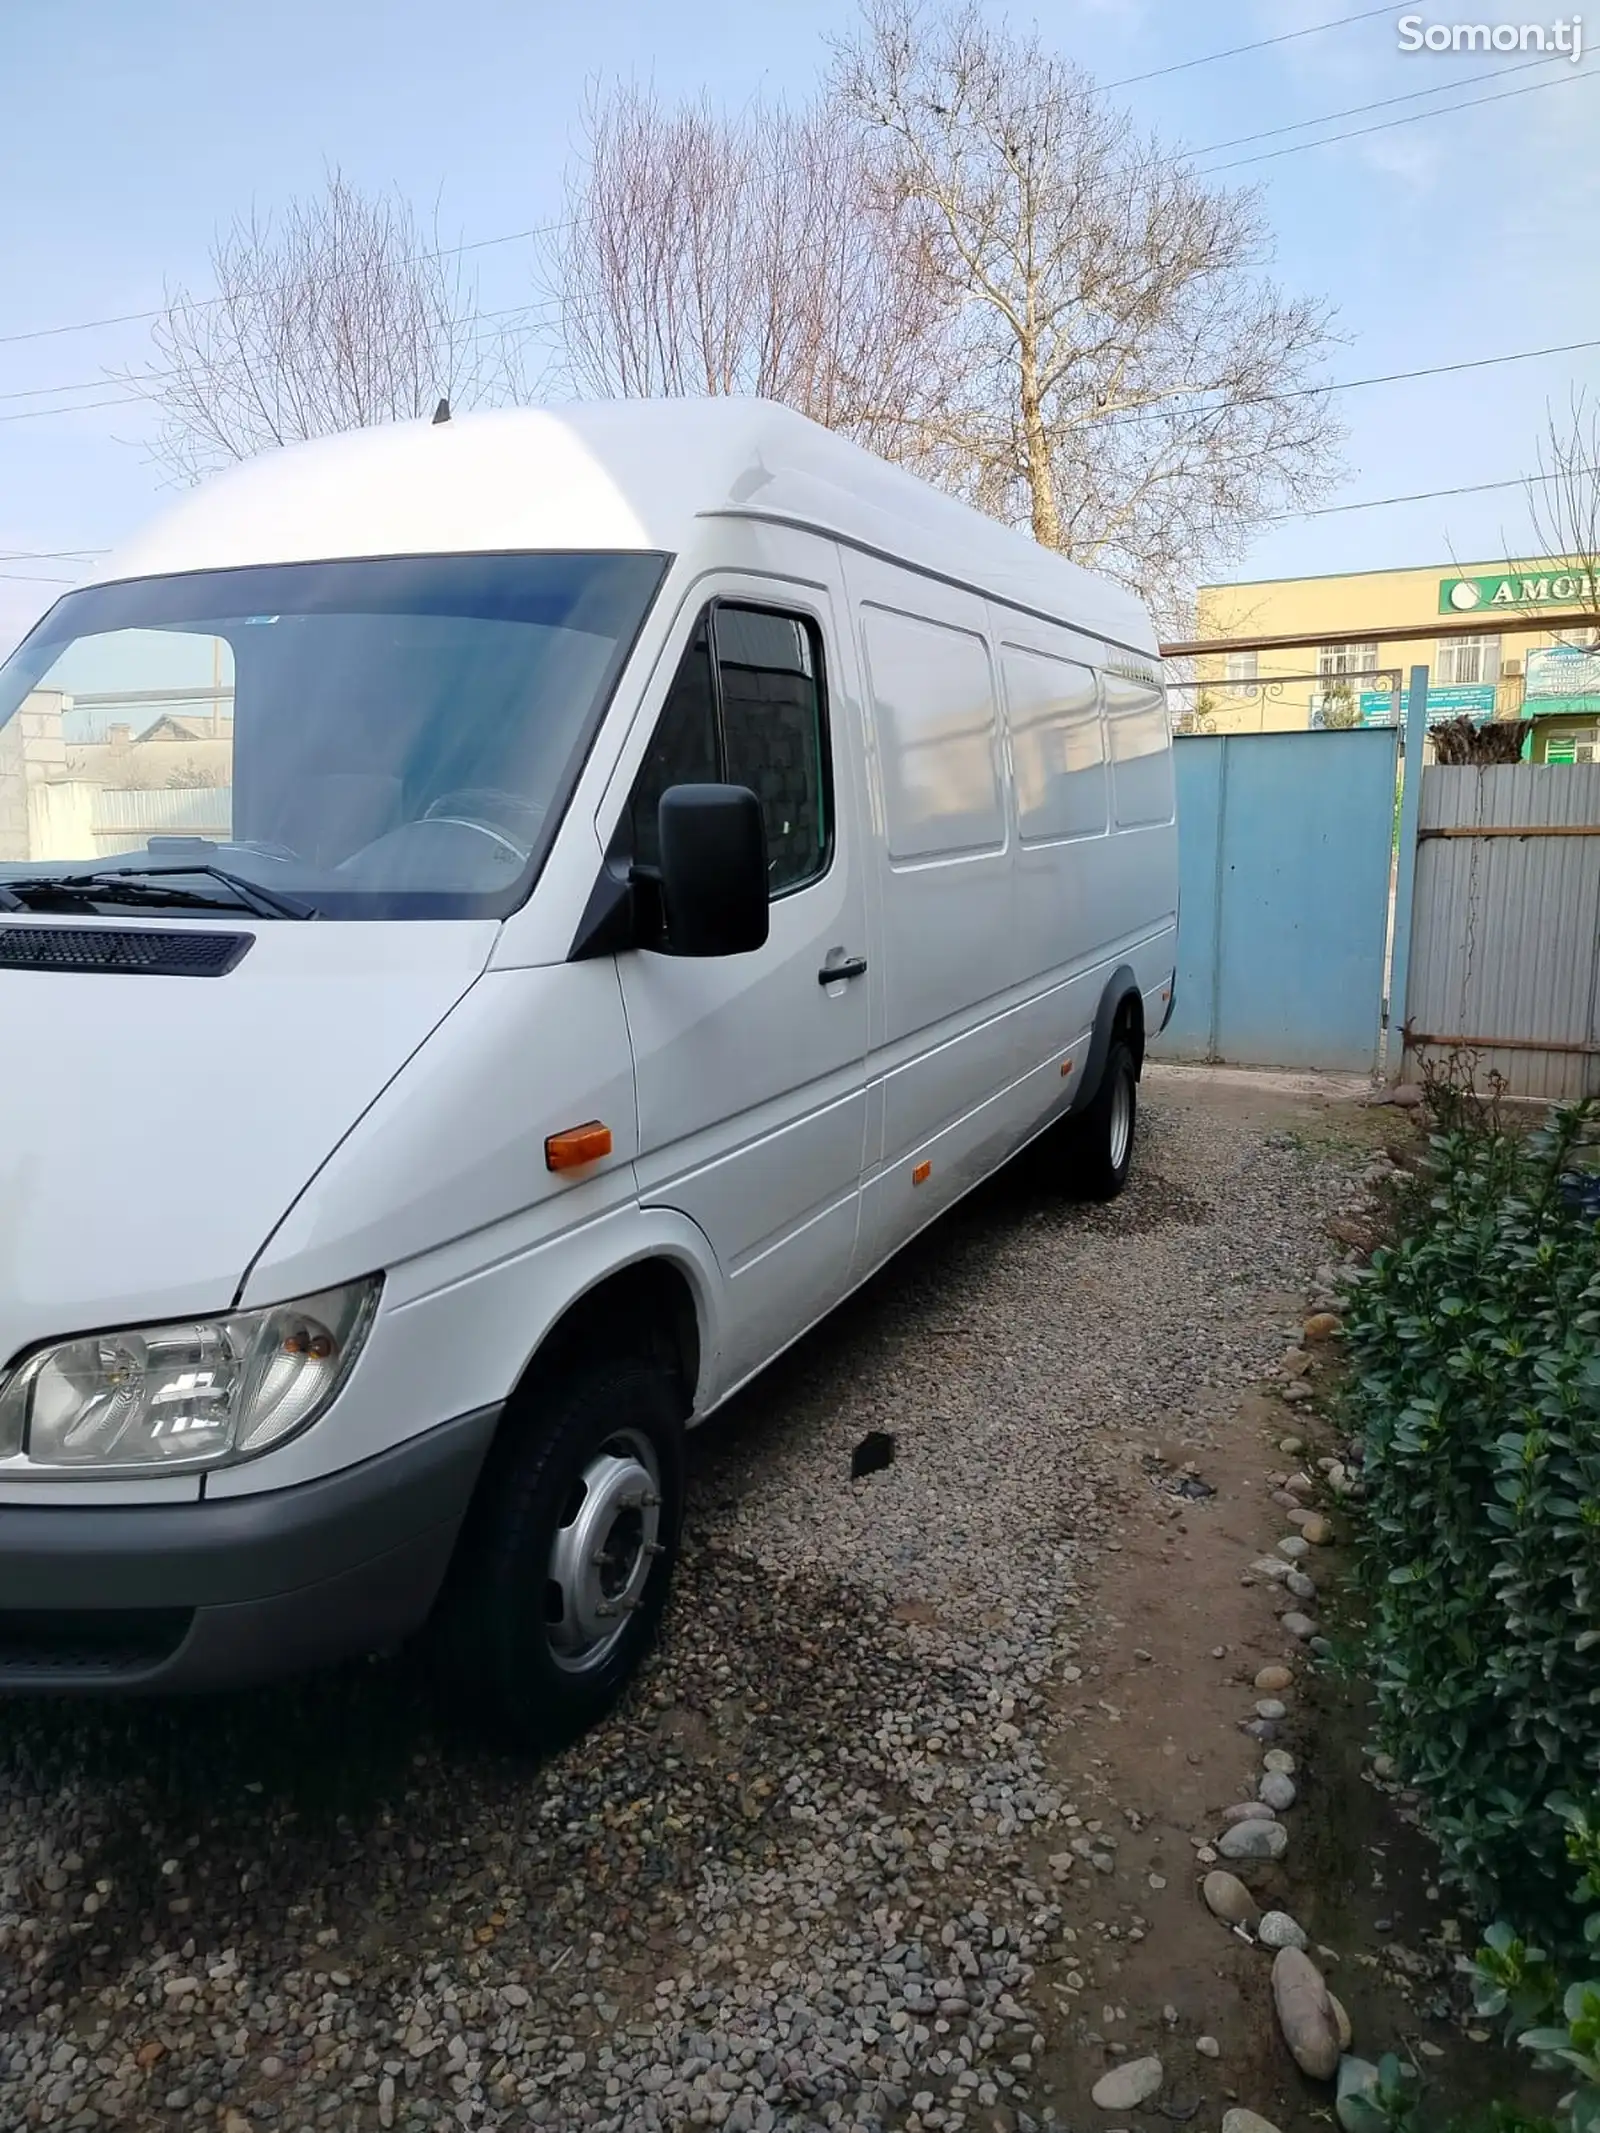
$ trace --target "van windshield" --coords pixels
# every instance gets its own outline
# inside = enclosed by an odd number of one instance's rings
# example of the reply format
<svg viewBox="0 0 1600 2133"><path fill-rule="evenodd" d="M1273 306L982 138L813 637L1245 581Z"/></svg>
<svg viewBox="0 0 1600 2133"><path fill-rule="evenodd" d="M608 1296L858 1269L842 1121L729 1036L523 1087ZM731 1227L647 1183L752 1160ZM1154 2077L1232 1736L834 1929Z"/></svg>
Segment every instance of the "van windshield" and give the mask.
<svg viewBox="0 0 1600 2133"><path fill-rule="evenodd" d="M230 899L264 914L358 918L503 916L527 895L666 564L655 554L540 554L355 560L245 568L118 582L65 595L0 669L0 905L40 909L52 898L193 907Z"/></svg>

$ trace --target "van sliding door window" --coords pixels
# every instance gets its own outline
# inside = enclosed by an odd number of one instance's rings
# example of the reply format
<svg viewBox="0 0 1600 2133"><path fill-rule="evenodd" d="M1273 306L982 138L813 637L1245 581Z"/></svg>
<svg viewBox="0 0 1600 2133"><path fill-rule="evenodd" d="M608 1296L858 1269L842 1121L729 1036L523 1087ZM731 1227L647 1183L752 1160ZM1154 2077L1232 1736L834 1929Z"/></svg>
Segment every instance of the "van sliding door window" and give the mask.
<svg viewBox="0 0 1600 2133"><path fill-rule="evenodd" d="M1114 818L1118 829L1167 824L1175 816L1172 752L1163 691L1157 684L1108 670L1102 677L1112 764Z"/></svg>
<svg viewBox="0 0 1600 2133"><path fill-rule="evenodd" d="M749 605L717 602L702 612L669 690L627 808L635 864L658 864L658 811L661 794L674 783L728 782L749 787L761 802L767 835L770 892L776 897L818 878L827 868L831 842L827 744L819 637L810 619Z"/></svg>

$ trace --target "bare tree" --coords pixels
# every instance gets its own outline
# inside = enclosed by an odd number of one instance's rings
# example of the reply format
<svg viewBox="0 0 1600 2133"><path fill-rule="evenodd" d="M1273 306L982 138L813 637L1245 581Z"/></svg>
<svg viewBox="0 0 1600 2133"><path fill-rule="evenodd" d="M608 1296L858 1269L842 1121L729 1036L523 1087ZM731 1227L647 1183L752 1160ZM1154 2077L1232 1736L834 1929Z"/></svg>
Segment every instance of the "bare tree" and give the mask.
<svg viewBox="0 0 1600 2133"><path fill-rule="evenodd" d="M835 47L832 87L837 106L857 123L913 239L912 249L957 318L964 357L961 387L930 414L908 409L907 422L970 498L999 517L1029 524L1038 540L1127 581L1166 605L1206 569L1231 559L1265 518L1318 495L1335 472L1336 424L1315 377L1331 339L1324 305L1284 294L1263 271L1272 249L1258 198L1195 175L1183 157L1138 132L1077 68L963 3L940 15L911 0L867 0L861 30Z"/></svg>
<svg viewBox="0 0 1600 2133"><path fill-rule="evenodd" d="M790 112L756 105L728 120L704 102L667 110L649 90L626 86L589 99L583 152L568 182L567 219L550 241L544 268L559 305L559 368L572 391L599 397L754 394L780 400L872 447L892 450L910 410L920 413L934 405L944 384L939 358L949 345L946 305L853 126L829 110Z"/></svg>
<svg viewBox="0 0 1600 2133"><path fill-rule="evenodd" d="M292 201L278 219L253 213L217 238L210 253L215 293L198 296L182 289L170 298L152 330L158 361L131 379L156 405L162 418L154 456L185 482L275 445L432 412L441 396L462 407L510 397L515 383L515 349L507 339L483 332L472 282L401 196L366 196L335 168L318 196Z"/></svg>
<svg viewBox="0 0 1600 2133"><path fill-rule="evenodd" d="M1528 482L1528 499L1537 553L1568 573L1575 582L1572 603L1591 624L1600 622L1600 407L1582 387L1573 389L1564 414L1549 407L1538 451L1539 475Z"/></svg>

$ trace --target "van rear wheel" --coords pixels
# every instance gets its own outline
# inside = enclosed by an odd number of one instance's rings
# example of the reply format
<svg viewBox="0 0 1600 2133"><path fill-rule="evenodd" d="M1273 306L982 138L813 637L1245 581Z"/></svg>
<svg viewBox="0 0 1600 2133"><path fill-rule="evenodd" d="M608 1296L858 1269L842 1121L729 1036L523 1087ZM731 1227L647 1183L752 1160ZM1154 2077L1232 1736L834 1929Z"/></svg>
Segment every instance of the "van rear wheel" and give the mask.
<svg viewBox="0 0 1600 2133"><path fill-rule="evenodd" d="M678 1552L683 1492L683 1405L673 1374L648 1360L620 1360L572 1366L521 1396L524 1412L509 1412L457 1552L457 1566L442 1609L443 1646L452 1686L478 1718L522 1748L543 1751L566 1744L609 1711L650 1646L664 1609Z"/></svg>
<svg viewBox="0 0 1600 2133"><path fill-rule="evenodd" d="M1132 1051L1120 1038L1110 1045L1099 1087L1089 1105L1071 1124L1072 1177L1084 1197L1107 1202L1122 1192L1130 1172L1137 1126L1138 1082Z"/></svg>

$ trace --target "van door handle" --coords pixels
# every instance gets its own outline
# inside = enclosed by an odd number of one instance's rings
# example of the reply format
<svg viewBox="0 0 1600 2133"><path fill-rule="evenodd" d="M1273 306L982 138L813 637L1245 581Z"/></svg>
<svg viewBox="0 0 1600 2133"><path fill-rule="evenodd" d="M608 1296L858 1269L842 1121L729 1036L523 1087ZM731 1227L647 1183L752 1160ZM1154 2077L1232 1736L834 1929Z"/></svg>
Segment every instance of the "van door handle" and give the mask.
<svg viewBox="0 0 1600 2133"><path fill-rule="evenodd" d="M853 979L864 975L868 969L867 959L863 956L856 956L825 965L818 971L818 982L825 986L836 981Z"/></svg>

